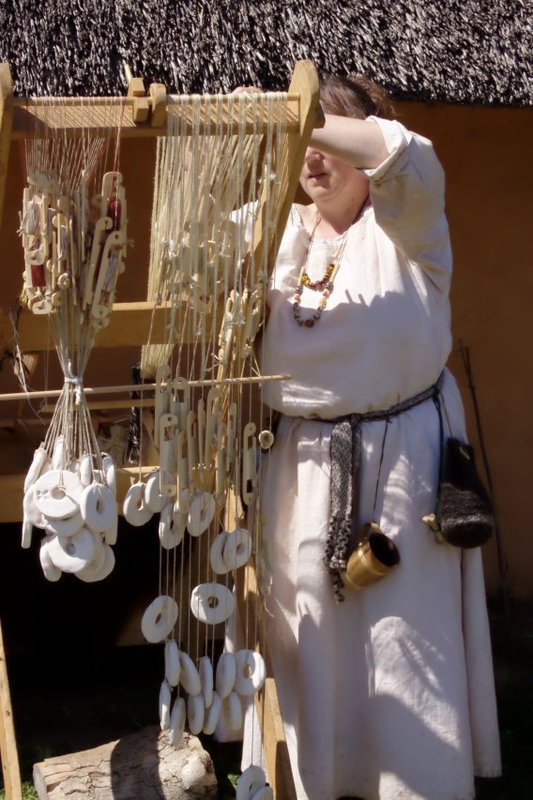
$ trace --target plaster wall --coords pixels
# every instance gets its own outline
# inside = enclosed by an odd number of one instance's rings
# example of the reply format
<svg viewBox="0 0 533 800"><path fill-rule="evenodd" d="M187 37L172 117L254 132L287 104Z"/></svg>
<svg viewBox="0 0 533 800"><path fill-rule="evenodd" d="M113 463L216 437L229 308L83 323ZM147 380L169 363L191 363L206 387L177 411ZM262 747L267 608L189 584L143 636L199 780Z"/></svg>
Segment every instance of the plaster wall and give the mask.
<svg viewBox="0 0 533 800"><path fill-rule="evenodd" d="M469 434L476 447L478 465L482 465L472 400L459 345L468 348L487 455L497 507L501 544L506 571L506 584L510 593L523 597L532 597L533 527L529 505L532 473L533 423L530 411L533 388L531 349L533 342L533 318L527 301L533 289L533 205L531 199L533 172L530 148L533 125L533 111L524 109L496 109L412 103L397 104L398 117L410 128L428 136L433 142L447 176L447 209L454 255L454 273L451 296L454 345L449 364L460 385L467 414ZM501 584L496 540L483 547L488 588L496 591Z"/></svg>

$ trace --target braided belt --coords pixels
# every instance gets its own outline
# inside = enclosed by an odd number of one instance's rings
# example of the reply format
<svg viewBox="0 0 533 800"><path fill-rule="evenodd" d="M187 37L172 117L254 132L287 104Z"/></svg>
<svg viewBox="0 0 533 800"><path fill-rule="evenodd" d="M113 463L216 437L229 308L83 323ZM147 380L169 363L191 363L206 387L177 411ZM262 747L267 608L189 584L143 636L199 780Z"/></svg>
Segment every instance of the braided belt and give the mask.
<svg viewBox="0 0 533 800"><path fill-rule="evenodd" d="M335 597L338 602L344 601L342 573L346 570L347 557L357 542L358 533L356 528L358 524L359 494L359 477L361 454L361 423L369 421L387 421L433 397L436 402L443 382L443 372L435 383L427 389L387 409L346 415L333 420L334 424L330 444L331 475L330 484L330 518L324 557L324 562L331 576Z"/></svg>

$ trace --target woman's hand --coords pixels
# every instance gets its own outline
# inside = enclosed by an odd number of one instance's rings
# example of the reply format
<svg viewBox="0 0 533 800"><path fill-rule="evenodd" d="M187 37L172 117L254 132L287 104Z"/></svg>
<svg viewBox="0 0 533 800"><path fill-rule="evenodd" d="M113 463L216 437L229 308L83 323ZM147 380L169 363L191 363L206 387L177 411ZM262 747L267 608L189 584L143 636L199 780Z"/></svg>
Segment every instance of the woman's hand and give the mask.
<svg viewBox="0 0 533 800"><path fill-rule="evenodd" d="M235 95L244 94L263 93L263 90L261 88L253 86L242 86L235 89L230 93Z"/></svg>

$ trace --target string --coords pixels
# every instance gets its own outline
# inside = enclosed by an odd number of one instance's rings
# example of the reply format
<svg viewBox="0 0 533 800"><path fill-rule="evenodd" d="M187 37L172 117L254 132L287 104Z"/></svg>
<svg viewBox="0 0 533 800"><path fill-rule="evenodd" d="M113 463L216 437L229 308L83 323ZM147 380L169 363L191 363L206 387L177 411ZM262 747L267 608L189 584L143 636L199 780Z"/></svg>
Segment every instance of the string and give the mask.
<svg viewBox="0 0 533 800"><path fill-rule="evenodd" d="M373 504L372 513L372 521L375 521L375 516L377 503L378 493L380 485L382 466L384 458L386 440L390 421L390 419L386 419L385 422L383 435L381 447L380 458L378 466L378 472L376 482Z"/></svg>

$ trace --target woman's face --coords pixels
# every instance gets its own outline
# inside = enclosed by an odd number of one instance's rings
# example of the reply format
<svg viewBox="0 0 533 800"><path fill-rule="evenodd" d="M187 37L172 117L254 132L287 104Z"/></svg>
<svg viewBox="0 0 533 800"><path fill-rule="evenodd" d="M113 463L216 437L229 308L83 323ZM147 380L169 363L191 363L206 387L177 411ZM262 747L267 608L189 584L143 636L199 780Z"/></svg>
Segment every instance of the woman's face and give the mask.
<svg viewBox="0 0 533 800"><path fill-rule="evenodd" d="M318 205L325 202L329 204L337 200L344 205L351 200L355 203L359 203L365 198L368 191L368 181L362 173L345 161L312 148L308 148L305 157L300 176L300 184L311 200Z"/></svg>

